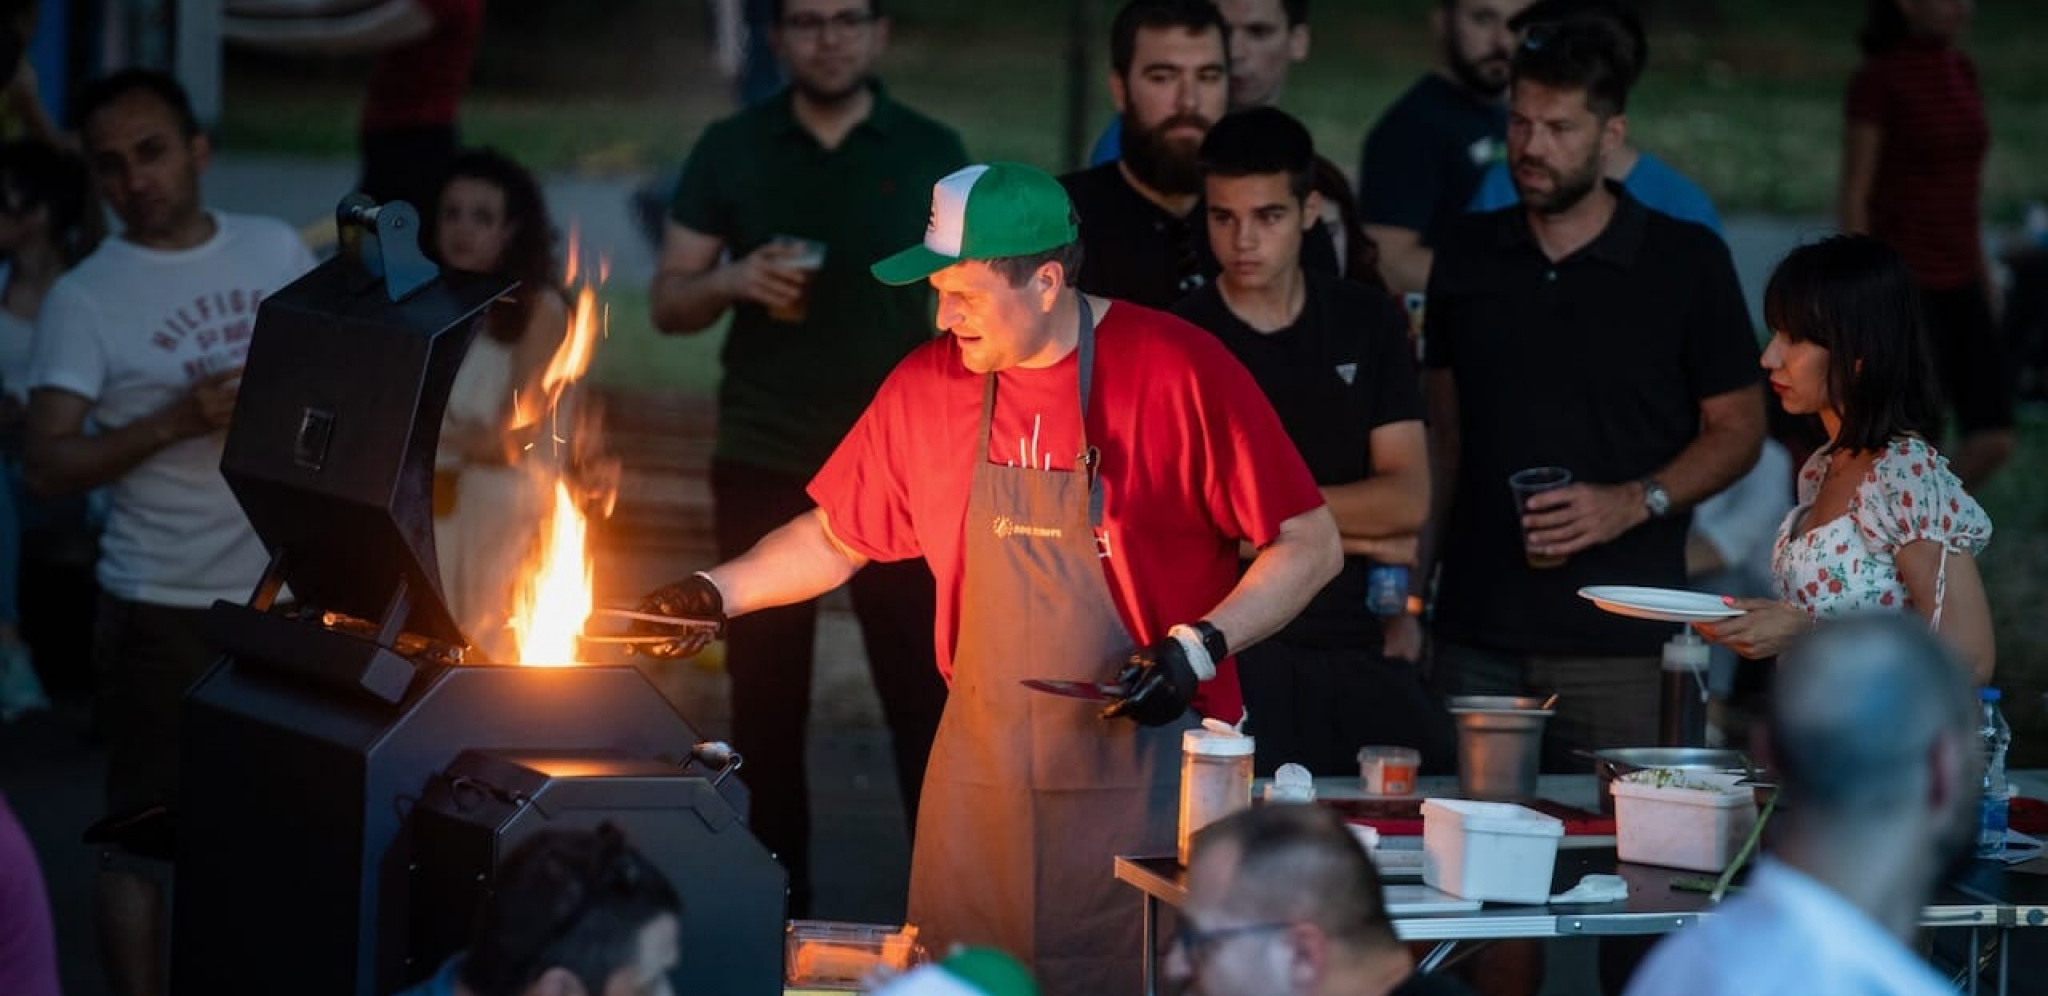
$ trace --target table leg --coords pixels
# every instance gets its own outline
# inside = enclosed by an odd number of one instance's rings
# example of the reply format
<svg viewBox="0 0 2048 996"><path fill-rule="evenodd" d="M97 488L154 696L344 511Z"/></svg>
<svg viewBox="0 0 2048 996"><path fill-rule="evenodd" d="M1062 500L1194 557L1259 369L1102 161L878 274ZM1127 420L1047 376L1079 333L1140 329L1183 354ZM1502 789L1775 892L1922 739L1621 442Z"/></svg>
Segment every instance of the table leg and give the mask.
<svg viewBox="0 0 2048 996"><path fill-rule="evenodd" d="M1973 925L1969 930L1967 964L1967 996L1978 996L1981 950L1979 929Z"/></svg>
<svg viewBox="0 0 2048 996"><path fill-rule="evenodd" d="M2009 964L2009 954L2012 931L2008 929L2002 929L1997 934L1999 947L1998 956L1997 983L1996 987L1998 996L2008 996Z"/></svg>
<svg viewBox="0 0 2048 996"><path fill-rule="evenodd" d="M1422 960L1416 968L1416 974L1428 974L1436 971L1457 948L1460 942L1456 940L1439 941Z"/></svg>
<svg viewBox="0 0 2048 996"><path fill-rule="evenodd" d="M1142 949L1144 953L1142 968L1142 986L1143 996L1156 996L1158 918L1159 914L1158 899L1149 893L1143 893L1142 898Z"/></svg>

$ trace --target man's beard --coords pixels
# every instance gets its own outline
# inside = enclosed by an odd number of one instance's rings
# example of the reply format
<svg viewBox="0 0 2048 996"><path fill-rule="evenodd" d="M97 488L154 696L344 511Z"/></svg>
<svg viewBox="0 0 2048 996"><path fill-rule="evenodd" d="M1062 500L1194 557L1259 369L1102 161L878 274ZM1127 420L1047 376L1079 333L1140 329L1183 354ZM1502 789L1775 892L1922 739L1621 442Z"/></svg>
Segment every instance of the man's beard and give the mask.
<svg viewBox="0 0 2048 996"><path fill-rule="evenodd" d="M1467 60L1458 49L1454 38L1447 37L1443 39L1445 61L1452 74L1465 89L1488 98L1498 98L1506 89L1509 79L1507 72L1500 72L1498 79L1491 79L1484 75L1481 65L1490 62L1506 66L1510 53L1496 50L1480 60Z"/></svg>
<svg viewBox="0 0 2048 996"><path fill-rule="evenodd" d="M1166 132L1177 127L1190 124L1206 134L1213 122L1198 113L1175 114L1149 130L1138 124L1133 114L1126 112L1122 119L1123 128L1121 158L1136 178L1149 187L1167 194L1196 194L1201 192L1203 179L1199 158L1199 143L1182 143L1167 139Z"/></svg>
<svg viewBox="0 0 2048 996"><path fill-rule="evenodd" d="M1563 173L1546 166L1537 167L1549 173L1553 181L1551 190L1539 195L1523 189L1520 178L1511 173L1524 206L1540 214L1551 215L1567 212L1583 200L1602 180L1600 157L1596 154L1589 157L1579 170Z"/></svg>

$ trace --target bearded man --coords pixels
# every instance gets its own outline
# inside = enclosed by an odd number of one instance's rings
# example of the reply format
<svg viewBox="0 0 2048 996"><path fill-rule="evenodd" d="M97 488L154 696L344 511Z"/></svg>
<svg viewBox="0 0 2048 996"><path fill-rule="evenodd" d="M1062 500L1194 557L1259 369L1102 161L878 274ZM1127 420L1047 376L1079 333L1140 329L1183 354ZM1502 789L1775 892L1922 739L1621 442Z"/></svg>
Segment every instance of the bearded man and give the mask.
<svg viewBox="0 0 2048 996"><path fill-rule="evenodd" d="M1431 270L1425 330L1425 390L1441 569L1436 599L1434 677L1448 691L1476 694L1562 693L1560 708L1545 730L1544 771L1571 768L1573 751L1651 742L1656 733L1659 648L1670 627L1606 614L1575 594L1585 584L1682 587L1689 508L1738 479L1757 458L1764 426L1755 344L1729 251L1708 228L1647 209L1603 173L1605 162L1626 141L1627 74L1612 31L1595 21L1573 18L1533 32L1514 56L1507 146L1520 203L1498 211L1460 216L1446 231ZM1574 483L1534 496L1518 515L1509 475L1539 467L1564 467Z"/></svg>

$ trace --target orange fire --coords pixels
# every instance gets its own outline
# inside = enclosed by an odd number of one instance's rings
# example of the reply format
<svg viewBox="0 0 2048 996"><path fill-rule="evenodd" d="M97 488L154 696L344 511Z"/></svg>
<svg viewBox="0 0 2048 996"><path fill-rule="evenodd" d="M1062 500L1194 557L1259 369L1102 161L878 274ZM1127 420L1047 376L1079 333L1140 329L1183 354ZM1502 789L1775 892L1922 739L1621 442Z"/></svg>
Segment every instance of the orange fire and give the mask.
<svg viewBox="0 0 2048 996"><path fill-rule="evenodd" d="M587 548L587 521L580 504L558 468L552 491L553 509L541 526L540 552L519 587L511 616L520 664L540 666L570 666L579 659L579 638L593 609L593 569ZM587 373L600 332L599 305L594 288L588 282L576 287L566 335L542 373L540 398L515 399L515 422L521 425L541 424L541 437L533 446L561 459L548 461L559 468L566 460L571 441L565 431L574 425L573 394L567 391ZM573 285L578 272L573 232L566 279Z"/></svg>

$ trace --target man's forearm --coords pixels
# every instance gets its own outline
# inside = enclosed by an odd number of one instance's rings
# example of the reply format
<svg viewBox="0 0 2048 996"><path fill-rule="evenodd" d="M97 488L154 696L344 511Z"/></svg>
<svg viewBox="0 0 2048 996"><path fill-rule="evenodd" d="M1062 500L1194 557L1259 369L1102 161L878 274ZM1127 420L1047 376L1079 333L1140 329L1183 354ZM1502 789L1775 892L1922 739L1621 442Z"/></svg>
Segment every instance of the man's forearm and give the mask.
<svg viewBox="0 0 2048 996"><path fill-rule="evenodd" d="M1731 486L1755 464L1762 445L1764 422L1760 398L1754 415L1705 420L1697 436L1675 459L1654 474L1655 479L1666 489L1675 508L1689 508Z"/></svg>
<svg viewBox="0 0 2048 996"><path fill-rule="evenodd" d="M1221 631L1233 652L1243 650L1278 631L1296 616L1314 594L1334 577L1343 564L1336 526L1326 507L1316 509L1283 522L1279 537L1260 550L1229 595L1204 617Z"/></svg>
<svg viewBox="0 0 2048 996"><path fill-rule="evenodd" d="M1384 474L1345 484L1325 486L1321 490L1341 536L1347 539L1384 539L1410 535L1423 526L1429 515L1429 487L1426 472L1418 469L1412 477L1406 474Z"/></svg>
<svg viewBox="0 0 2048 996"><path fill-rule="evenodd" d="M868 561L840 544L830 534L821 510L812 509L764 537L746 553L707 572L718 587L726 615L733 616L812 599L840 586Z"/></svg>
<svg viewBox="0 0 2048 996"><path fill-rule="evenodd" d="M716 322L734 303L735 297L730 288L724 265L715 263L708 269L694 273L663 271L656 274L651 303L651 319L658 330L666 333L685 334L703 331Z"/></svg>
<svg viewBox="0 0 2048 996"><path fill-rule="evenodd" d="M44 499L82 493L118 480L159 451L182 440L203 433L192 431L185 414L176 405L139 418L115 429L91 434L80 432L51 436L30 433L25 456L25 476L31 491Z"/></svg>

